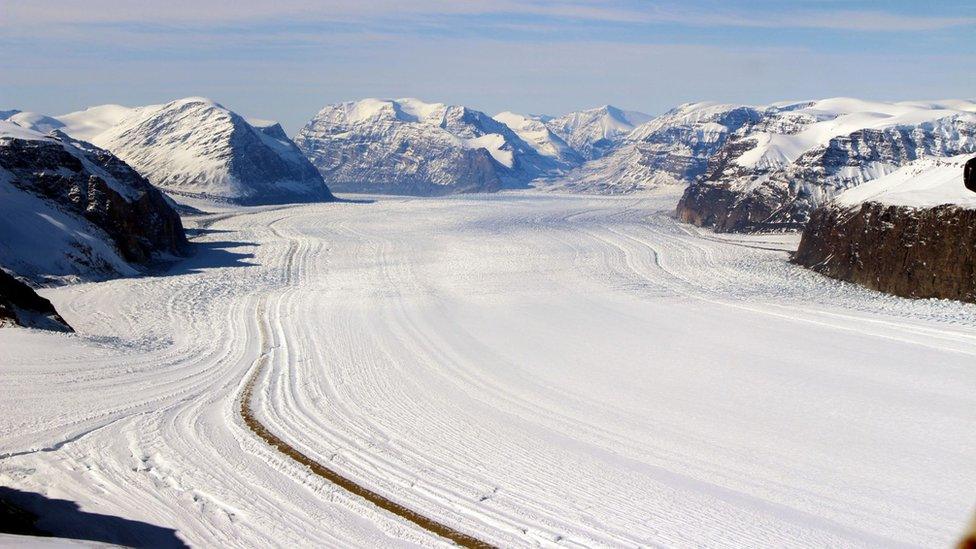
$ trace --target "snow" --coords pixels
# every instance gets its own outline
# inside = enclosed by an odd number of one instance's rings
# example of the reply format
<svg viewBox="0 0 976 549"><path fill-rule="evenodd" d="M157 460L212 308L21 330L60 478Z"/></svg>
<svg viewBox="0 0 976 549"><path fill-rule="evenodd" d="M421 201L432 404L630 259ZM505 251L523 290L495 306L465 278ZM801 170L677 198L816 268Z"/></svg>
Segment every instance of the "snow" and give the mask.
<svg viewBox="0 0 976 549"><path fill-rule="evenodd" d="M739 156L735 163L746 168L783 166L794 161L804 153L816 147L827 145L832 139L865 129L880 129L902 126L916 126L923 123L934 123L939 120L955 116L962 117L976 124L976 103L960 100L937 102L899 102L893 103L870 101L848 98L833 98L816 101L810 101L798 108L793 107L789 104L779 104L784 108L797 115L805 115L817 120L797 134L789 135L758 132L754 135L758 141L757 146Z"/></svg>
<svg viewBox="0 0 976 549"><path fill-rule="evenodd" d="M548 157L560 162L564 163L565 167L571 167L582 163L584 159L561 138L552 131L545 123L546 117L530 115L526 116L506 111L497 114L492 118L504 124L542 156Z"/></svg>
<svg viewBox="0 0 976 549"><path fill-rule="evenodd" d="M6 120L0 120L0 139L7 138L29 140L52 140L43 134L33 129L22 126L12 121Z"/></svg>
<svg viewBox="0 0 976 549"><path fill-rule="evenodd" d="M503 135L497 134L486 134L475 138L465 139L460 139L464 147L471 149L477 149L482 148L488 151L491 156L498 162L506 167L511 168L514 166L514 155L510 148L506 150L507 143Z"/></svg>
<svg viewBox="0 0 976 549"><path fill-rule="evenodd" d="M64 132L78 139L97 144L96 140L99 135L113 127L118 125L127 118L135 115L144 109L152 110L158 108L158 104L141 108L132 108L113 104L98 106L56 117L59 121L65 125Z"/></svg>
<svg viewBox="0 0 976 549"><path fill-rule="evenodd" d="M235 201L307 200L327 198L328 193L316 170L286 136L275 137L264 131L277 123L258 119L256 128L243 118L210 99L202 97L187 97L164 104L132 108L109 104L57 117L65 125L61 130L74 138L90 142L111 152L136 169L153 184L171 193ZM261 144L271 150L262 151Z"/></svg>
<svg viewBox="0 0 976 549"><path fill-rule="evenodd" d="M836 197L836 203L846 207L853 207L865 202L879 202L883 204L921 208L928 208L948 204L959 206L965 208L976 208L976 193L965 188L963 180L963 165L974 155L968 154L946 158L926 158L911 163L891 173L848 190Z"/></svg>
<svg viewBox="0 0 976 549"><path fill-rule="evenodd" d="M378 198L369 204L339 203L225 211L195 219L197 253L162 276L77 285L42 291L80 334L65 335L18 329L0 329L4 373L0 378L0 485L78 502L82 510L172 528L192 546L443 546L443 541L344 492L264 444L239 420L237 400L246 379L257 370L252 408L268 429L307 455L399 503L498 546L845 547L940 546L951 545L971 514L976 480L976 393L976 306L952 302L904 300L828 279L789 264L784 236L719 236L674 222L675 189L636 197L589 197L508 193L439 199Z"/></svg>
<svg viewBox="0 0 976 549"><path fill-rule="evenodd" d="M54 118L41 114L29 112L18 112L5 119L9 121L42 134L46 134L52 131L63 127L63 123Z"/></svg>
<svg viewBox="0 0 976 549"><path fill-rule="evenodd" d="M107 276L130 276L138 273L127 264L111 244L111 239L95 226L80 217L62 211L49 202L13 186L10 182L10 174L0 168L0 236L0 265L24 277L51 282L70 282L103 278Z"/></svg>
<svg viewBox="0 0 976 549"><path fill-rule="evenodd" d="M59 538L6 534L0 533L0 546L10 549L44 549L87 548L94 549L101 548L118 547L115 545L111 545L92 541L63 538Z"/></svg>
<svg viewBox="0 0 976 549"><path fill-rule="evenodd" d="M394 118L410 122L438 125L440 123L447 106L442 103L428 103L415 98L387 99L367 98L361 100L343 103L344 114L347 123L354 124L360 123L381 118Z"/></svg>

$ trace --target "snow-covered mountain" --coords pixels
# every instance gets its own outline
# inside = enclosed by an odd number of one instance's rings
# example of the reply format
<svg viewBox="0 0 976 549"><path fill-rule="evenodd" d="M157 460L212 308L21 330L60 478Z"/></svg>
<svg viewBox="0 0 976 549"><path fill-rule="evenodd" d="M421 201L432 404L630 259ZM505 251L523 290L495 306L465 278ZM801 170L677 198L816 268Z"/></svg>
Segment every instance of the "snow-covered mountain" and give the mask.
<svg viewBox="0 0 976 549"><path fill-rule="evenodd" d="M221 200L244 204L260 204L327 200L333 197L319 174L276 123L260 121L256 127L239 115L208 99L192 97L164 104L133 108L111 105L96 107L55 118L63 132L108 150L132 166L154 184L172 194ZM47 128L35 125L40 132Z"/></svg>
<svg viewBox="0 0 976 549"><path fill-rule="evenodd" d="M495 115L494 119L506 125L524 141L534 148L541 156L552 158L561 169L568 169L582 164L585 160L581 154L566 143L563 139L547 126L546 121L551 119L544 116L526 115L505 111Z"/></svg>
<svg viewBox="0 0 976 549"><path fill-rule="evenodd" d="M739 105L708 103L689 103L672 110L639 126L618 141L609 154L591 161L566 175L546 183L550 187L574 191L613 194L627 193L666 184L688 184L705 174L709 159L721 148L732 133L759 121L763 115L756 108Z"/></svg>
<svg viewBox="0 0 976 549"><path fill-rule="evenodd" d="M143 266L155 260L183 253L188 245L179 216L162 193L126 164L110 153L58 131L45 135L9 121L0 121L0 266L18 276L36 283L57 283L138 274Z"/></svg>
<svg viewBox="0 0 976 549"><path fill-rule="evenodd" d="M683 220L725 231L788 229L801 228L807 221L812 210L839 192L887 174L917 159L929 157L947 157L976 151L976 103L968 101L914 102L887 103L837 98L818 101L777 104L761 109L759 118L736 130L709 160L707 172L687 189L678 206L678 214Z"/></svg>
<svg viewBox="0 0 976 549"><path fill-rule="evenodd" d="M858 283L871 288L907 297L944 298L976 302L976 194L964 186L963 165L974 156L968 154L945 158L929 157L914 161L891 173L845 191L813 212L804 230L794 262L831 277Z"/></svg>
<svg viewBox="0 0 976 549"><path fill-rule="evenodd" d="M546 126L586 159L591 160L602 157L614 148L616 144L632 131L636 127L652 119L652 116L636 111L625 111L609 105L597 108L569 113L559 117L544 119Z"/></svg>
<svg viewBox="0 0 976 549"><path fill-rule="evenodd" d="M553 157L544 156L504 124L481 112L462 106L431 103L409 99L367 99L324 107L300 132L294 140L333 189L354 192L389 192L407 194L431 195L461 192L495 191L504 188L522 187L539 175L559 168Z"/></svg>

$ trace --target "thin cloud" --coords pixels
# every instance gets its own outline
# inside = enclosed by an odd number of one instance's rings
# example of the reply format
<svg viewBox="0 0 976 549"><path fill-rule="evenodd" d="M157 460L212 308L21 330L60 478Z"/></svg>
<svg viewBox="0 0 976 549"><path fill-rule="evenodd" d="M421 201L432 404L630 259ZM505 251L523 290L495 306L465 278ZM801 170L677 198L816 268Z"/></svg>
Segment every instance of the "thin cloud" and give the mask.
<svg viewBox="0 0 976 549"><path fill-rule="evenodd" d="M0 27L11 30L39 27L54 24L81 24L118 23L205 25L213 24L257 23L273 20L360 22L393 18L469 17L510 15L548 20L548 24L535 23L534 28L558 28L558 21L630 24L674 23L694 27L767 28L787 28L874 32L897 32L930 31L956 27L976 25L976 17L943 17L911 15L875 10L840 10L771 12L767 10L694 8L687 5L638 4L605 0L542 0L526 1L504 0L415 0L408 2L393 0L352 1L346 0L285 0L274 2L247 0L132 0L123 3L107 0L4 0L5 14L0 19Z"/></svg>

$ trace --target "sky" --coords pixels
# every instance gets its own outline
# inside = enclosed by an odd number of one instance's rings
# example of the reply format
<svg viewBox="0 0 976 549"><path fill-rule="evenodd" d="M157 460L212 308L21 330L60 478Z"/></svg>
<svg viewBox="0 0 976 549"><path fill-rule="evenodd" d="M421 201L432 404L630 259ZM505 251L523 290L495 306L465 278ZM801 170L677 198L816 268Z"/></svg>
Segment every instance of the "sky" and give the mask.
<svg viewBox="0 0 976 549"><path fill-rule="evenodd" d="M186 96L207 96L246 116L279 120L291 135L327 104L369 97L415 97L428 101L467 105L492 114L503 110L553 115L607 104L657 114L684 102L706 100L752 104L840 96L885 100L976 98L976 1L709 1L656 2L644 0L274 0L0 0L0 110L14 108L55 115L109 102L131 106L160 103Z"/></svg>

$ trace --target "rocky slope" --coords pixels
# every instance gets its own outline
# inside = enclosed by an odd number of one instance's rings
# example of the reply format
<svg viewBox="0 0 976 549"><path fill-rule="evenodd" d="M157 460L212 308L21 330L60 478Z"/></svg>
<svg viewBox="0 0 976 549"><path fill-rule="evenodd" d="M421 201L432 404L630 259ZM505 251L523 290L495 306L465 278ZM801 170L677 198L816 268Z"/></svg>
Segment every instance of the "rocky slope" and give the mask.
<svg viewBox="0 0 976 549"><path fill-rule="evenodd" d="M188 245L179 216L162 193L126 164L110 153L57 131L44 135L7 121L0 121L0 265L17 275L39 283L57 283L137 274L148 263L184 253Z"/></svg>
<svg viewBox="0 0 976 549"><path fill-rule="evenodd" d="M635 111L627 111L608 105L597 108L569 113L558 118L540 117L548 129L560 137L586 160L594 160L607 154L625 137L638 126L652 119L650 115Z"/></svg>
<svg viewBox="0 0 976 549"><path fill-rule="evenodd" d="M463 106L427 103L414 99L367 99L324 107L299 133L295 141L333 189L352 192L389 192L401 194L434 195L458 192L481 192L526 186L528 181L557 167L552 158L541 155L507 126L483 113Z"/></svg>
<svg viewBox="0 0 976 549"><path fill-rule="evenodd" d="M976 194L963 187L962 166L968 155L945 159L927 159L915 162L886 176L848 191L813 212L793 261L828 276L857 283L870 288L906 297L927 298L944 298L976 302Z"/></svg>
<svg viewBox="0 0 976 549"><path fill-rule="evenodd" d="M708 157L706 169L686 190L677 208L677 215L684 221L725 231L788 230L803 228L815 208L840 192L889 173L917 159L928 157L945 157L976 151L976 103L961 101L929 103L881 103L840 98L818 101L781 104L752 109L759 115L729 134L722 145Z"/></svg>
<svg viewBox="0 0 976 549"><path fill-rule="evenodd" d="M762 120L762 112L756 108L738 105L707 103L689 103L681 106L639 126L614 145L608 154L585 164L564 177L548 182L549 187L580 192L592 192L606 194L623 194L667 184L688 184L704 175L710 158L725 145L729 137Z"/></svg>
<svg viewBox="0 0 976 549"><path fill-rule="evenodd" d="M202 98L187 98L165 104L134 108L108 105L57 117L61 131L110 151L137 170L155 185L172 194L218 200L247 205L331 200L333 196L319 174L277 124L260 121L256 127L237 114L208 99Z"/></svg>
<svg viewBox="0 0 976 549"><path fill-rule="evenodd" d="M57 312L50 301L39 296L32 288L1 269L0 270L0 328L13 325L18 326L69 332L74 331L71 327Z"/></svg>

